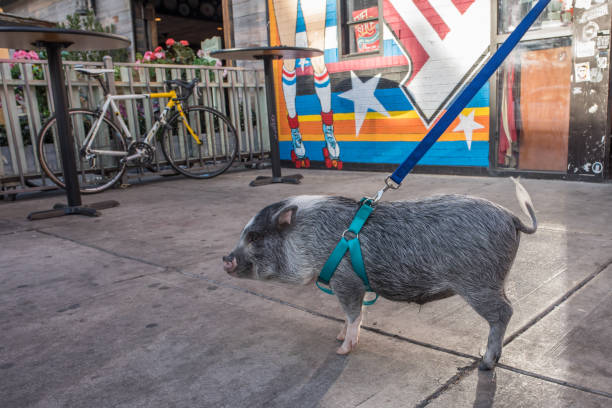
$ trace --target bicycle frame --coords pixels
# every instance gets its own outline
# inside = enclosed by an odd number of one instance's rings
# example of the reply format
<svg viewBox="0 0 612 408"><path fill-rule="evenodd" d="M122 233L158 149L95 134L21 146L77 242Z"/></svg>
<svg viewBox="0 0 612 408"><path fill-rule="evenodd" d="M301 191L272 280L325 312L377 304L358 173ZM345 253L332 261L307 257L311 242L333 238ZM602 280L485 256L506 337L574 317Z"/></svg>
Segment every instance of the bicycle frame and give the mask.
<svg viewBox="0 0 612 408"><path fill-rule="evenodd" d="M83 142L83 150L86 155L91 154L95 154L115 156L127 156L128 152L124 151L116 151L91 149L91 146L103 119L110 108L114 114L115 118L128 140L134 139L131 134L120 113L120 111L115 101L135 99L148 99L169 98L168 102L159 116L143 140L148 144L152 144L153 139L161 126L166 125L166 117L172 108L176 107L182 121L189 133L199 145L203 143L190 126L181 104L174 89L168 92L145 94L140 94L118 95L107 94L104 103L100 112L100 116L95 122ZM133 157L128 157L126 160L132 159ZM137 153L134 157L138 156Z"/></svg>

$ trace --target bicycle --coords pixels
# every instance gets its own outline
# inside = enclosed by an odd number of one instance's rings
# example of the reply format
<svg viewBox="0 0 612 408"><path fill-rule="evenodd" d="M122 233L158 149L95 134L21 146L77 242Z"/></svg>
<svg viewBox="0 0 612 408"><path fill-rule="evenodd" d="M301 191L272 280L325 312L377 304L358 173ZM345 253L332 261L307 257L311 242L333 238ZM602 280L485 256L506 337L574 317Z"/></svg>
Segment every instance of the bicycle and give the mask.
<svg viewBox="0 0 612 408"><path fill-rule="evenodd" d="M187 101L197 87L198 80L186 81L175 79L164 82L171 89L167 92L144 94L114 95L109 92L102 78L105 73L114 73L113 69L88 69L76 66L76 71L98 80L104 92L104 103L94 111L80 108L70 109L69 115L74 137L80 191L85 194L101 192L111 187L121 179L129 163L143 167L150 166L155 157L157 133L161 133L161 150L169 165L176 171L188 177L206 179L222 174L231 166L238 153L238 139L235 128L227 117L216 109L204 105L188 106ZM143 140L134 140L124 121L116 101L135 99L148 99L168 97L168 102ZM56 118L52 117L43 125L38 138L38 156L42 169L51 180L61 188L65 188L58 146ZM174 88L180 89L178 95ZM172 110L172 115L166 120Z"/></svg>

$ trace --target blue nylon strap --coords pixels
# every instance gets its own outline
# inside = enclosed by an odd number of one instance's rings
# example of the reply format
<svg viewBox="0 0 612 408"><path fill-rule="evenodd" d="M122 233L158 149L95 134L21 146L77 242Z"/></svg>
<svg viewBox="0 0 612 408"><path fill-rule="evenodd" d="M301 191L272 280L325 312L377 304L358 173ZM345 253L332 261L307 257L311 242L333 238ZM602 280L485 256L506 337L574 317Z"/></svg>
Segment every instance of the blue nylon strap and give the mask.
<svg viewBox="0 0 612 408"><path fill-rule="evenodd" d="M393 181L399 185L406 176L423 156L438 139L481 88L513 49L551 0L539 0L517 27L472 80L455 99L441 118L427 134L424 138L411 153L405 161L398 167L390 177Z"/></svg>

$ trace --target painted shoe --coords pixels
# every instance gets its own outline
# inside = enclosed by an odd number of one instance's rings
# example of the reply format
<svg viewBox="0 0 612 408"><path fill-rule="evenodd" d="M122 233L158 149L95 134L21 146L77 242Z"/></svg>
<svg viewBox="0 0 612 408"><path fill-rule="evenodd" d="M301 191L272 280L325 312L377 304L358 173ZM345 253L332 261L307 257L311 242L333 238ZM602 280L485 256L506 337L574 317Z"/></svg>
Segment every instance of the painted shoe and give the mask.
<svg viewBox="0 0 612 408"><path fill-rule="evenodd" d="M338 158L332 158L327 147L324 147L323 150L324 161L326 168L330 168L328 169L334 168L340 170L342 170L343 166L343 162Z"/></svg>
<svg viewBox="0 0 612 408"><path fill-rule="evenodd" d="M335 168L341 171L342 167L342 162L339 157L340 155L340 148L334 136L333 125L329 125L323 124L323 131L325 139L326 145L323 149L324 160L326 168Z"/></svg>
<svg viewBox="0 0 612 408"><path fill-rule="evenodd" d="M340 153L340 148L334 136L333 125L329 125L323 124L323 131L327 149L330 157L333 161L339 159Z"/></svg>
<svg viewBox="0 0 612 408"><path fill-rule="evenodd" d="M294 164L296 168L309 168L310 166L310 161L308 157L299 158L296 154L294 150L291 150L291 159Z"/></svg>
<svg viewBox="0 0 612 408"><path fill-rule="evenodd" d="M296 168L310 168L310 161L306 155L306 151L305 147L302 142L301 134L298 128L291 128L292 143L294 148L291 152L291 158Z"/></svg>
<svg viewBox="0 0 612 408"><path fill-rule="evenodd" d="M295 154L300 159L305 157L306 153L305 147L302 142L301 132L300 134L299 128L293 128L291 130L292 142Z"/></svg>

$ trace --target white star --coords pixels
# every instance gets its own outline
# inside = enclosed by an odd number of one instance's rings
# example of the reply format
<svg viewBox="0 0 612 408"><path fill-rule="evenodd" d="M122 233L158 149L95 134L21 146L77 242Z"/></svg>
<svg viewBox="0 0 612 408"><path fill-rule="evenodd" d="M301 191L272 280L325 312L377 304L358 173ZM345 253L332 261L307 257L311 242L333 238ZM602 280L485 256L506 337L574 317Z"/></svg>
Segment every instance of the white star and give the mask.
<svg viewBox="0 0 612 408"><path fill-rule="evenodd" d="M304 70L304 66L305 67L308 61L304 58L300 58L302 59L298 59L298 65L301 69L303 73Z"/></svg>
<svg viewBox="0 0 612 408"><path fill-rule="evenodd" d="M472 134L473 130L484 128L484 126L475 121L474 118L475 110L473 110L466 116L462 115L464 114L459 114L459 118L460 122L458 126L452 132L462 131L464 132L468 149L471 150Z"/></svg>
<svg viewBox="0 0 612 408"><path fill-rule="evenodd" d="M341 94L338 96L353 101L355 118L356 136L358 136L362 125L369 110L375 111L389 117L390 115L374 95L378 83L381 76L380 73L366 81L365 83L361 81L359 77L351 70L351 79L352 89Z"/></svg>

